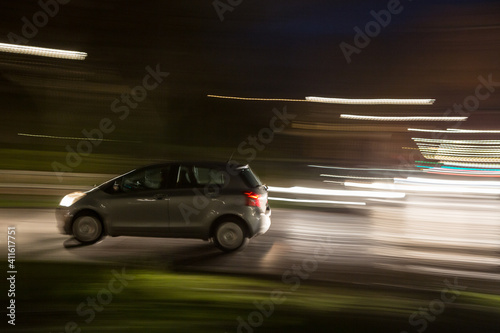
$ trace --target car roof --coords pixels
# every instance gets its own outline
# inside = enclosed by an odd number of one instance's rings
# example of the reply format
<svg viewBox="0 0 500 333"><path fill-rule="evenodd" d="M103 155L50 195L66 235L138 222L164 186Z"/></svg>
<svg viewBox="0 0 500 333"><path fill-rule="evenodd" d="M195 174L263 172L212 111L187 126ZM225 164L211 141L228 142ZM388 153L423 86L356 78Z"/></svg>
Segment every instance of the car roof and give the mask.
<svg viewBox="0 0 500 333"><path fill-rule="evenodd" d="M223 162L217 161L171 161L167 162L159 163L141 166L133 170L137 170L145 168L155 167L159 167L163 166L172 165L201 166L213 167L222 168L226 167L229 164L233 164L238 169L249 168L248 164L231 163L232 161Z"/></svg>

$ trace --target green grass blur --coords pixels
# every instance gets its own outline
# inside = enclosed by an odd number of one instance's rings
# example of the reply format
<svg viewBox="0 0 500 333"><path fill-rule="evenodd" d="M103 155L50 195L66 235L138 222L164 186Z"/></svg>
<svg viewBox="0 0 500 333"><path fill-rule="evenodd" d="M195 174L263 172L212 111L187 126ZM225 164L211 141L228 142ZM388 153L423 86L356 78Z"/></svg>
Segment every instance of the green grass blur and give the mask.
<svg viewBox="0 0 500 333"><path fill-rule="evenodd" d="M18 271L16 286L16 332L31 332L35 329L48 332L65 332L65 326L72 321L76 332L122 332L376 332L394 332L415 330L408 322L408 317L420 307L428 306L429 302L439 296L439 290L425 292L398 290L371 287L341 286L308 283L304 281L294 290L287 284L279 280L269 280L260 278L173 272L135 267L128 267L122 272L123 267L113 265L18 262L16 266ZM463 292L456 302L446 305L445 311L431 324L429 332L452 332L442 329L477 324L473 319L480 316L482 325L494 325L500 313L500 296ZM113 271L125 273L126 281L120 291L112 293L112 298L104 297L105 303L99 303L98 293L104 295L114 277ZM269 315L262 315L261 324L239 329L238 317L247 322L259 319L257 304L265 304ZM89 312L88 297L96 299L100 309L80 316L77 312L78 306ZM273 292L280 293L280 302L274 303L271 297ZM269 307L271 301L274 305L271 312ZM114 287L121 286L115 282Z"/></svg>

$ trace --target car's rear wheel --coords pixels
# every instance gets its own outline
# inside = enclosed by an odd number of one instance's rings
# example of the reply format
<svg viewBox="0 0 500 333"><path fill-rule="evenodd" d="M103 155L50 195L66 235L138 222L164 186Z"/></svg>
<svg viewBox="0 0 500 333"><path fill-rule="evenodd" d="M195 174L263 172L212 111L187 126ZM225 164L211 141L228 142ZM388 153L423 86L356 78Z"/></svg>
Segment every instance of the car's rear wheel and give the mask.
<svg viewBox="0 0 500 333"><path fill-rule="evenodd" d="M222 250L222 251L229 252L235 251L244 248L248 243L248 238L246 230L244 227L243 223L237 220L228 219L223 221L216 226L215 232L213 237L215 246Z"/></svg>
<svg viewBox="0 0 500 333"><path fill-rule="evenodd" d="M73 224L72 231L73 229L73 236L80 242L84 244L92 244L98 241L102 237L103 231L102 224L98 217L91 215L83 215L76 218Z"/></svg>

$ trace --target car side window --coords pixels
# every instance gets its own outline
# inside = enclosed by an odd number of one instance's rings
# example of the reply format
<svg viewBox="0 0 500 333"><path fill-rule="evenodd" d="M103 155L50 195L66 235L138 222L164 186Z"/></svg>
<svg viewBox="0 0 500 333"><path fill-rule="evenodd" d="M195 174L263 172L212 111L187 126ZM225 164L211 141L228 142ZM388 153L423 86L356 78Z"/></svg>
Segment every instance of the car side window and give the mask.
<svg viewBox="0 0 500 333"><path fill-rule="evenodd" d="M216 185L224 186L224 176L223 171L205 167L199 167L193 166L193 172L199 186Z"/></svg>
<svg viewBox="0 0 500 333"><path fill-rule="evenodd" d="M197 183L193 172L193 168L190 166L180 165L178 171L176 181L176 187L179 188L189 188L196 187Z"/></svg>
<svg viewBox="0 0 500 333"><path fill-rule="evenodd" d="M130 174L123 177L120 188L122 192L133 192L149 190L163 189L168 187L168 178L170 169L168 165L163 167L157 167L141 170Z"/></svg>
<svg viewBox="0 0 500 333"><path fill-rule="evenodd" d="M224 185L224 176L223 171L207 167L191 166L180 165L177 175L176 188L188 188L203 187L209 185L217 185L221 186Z"/></svg>

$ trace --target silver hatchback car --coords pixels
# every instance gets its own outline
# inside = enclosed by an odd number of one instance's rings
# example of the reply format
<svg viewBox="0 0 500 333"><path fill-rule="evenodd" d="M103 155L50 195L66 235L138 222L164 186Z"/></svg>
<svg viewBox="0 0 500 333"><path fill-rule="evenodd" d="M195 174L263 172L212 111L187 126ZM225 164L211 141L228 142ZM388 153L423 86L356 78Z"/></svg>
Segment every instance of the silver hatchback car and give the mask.
<svg viewBox="0 0 500 333"><path fill-rule="evenodd" d="M269 205L267 188L252 171L248 165L239 165L228 163L198 163L188 162L152 165L134 170L112 179L86 192L75 192L65 196L56 210L56 216L59 230L64 234L73 235L80 243L89 244L95 243L106 235L113 236L133 236L179 238L188 238L212 240L219 249L228 252L243 248L250 238L263 234L271 227L271 210Z"/></svg>

